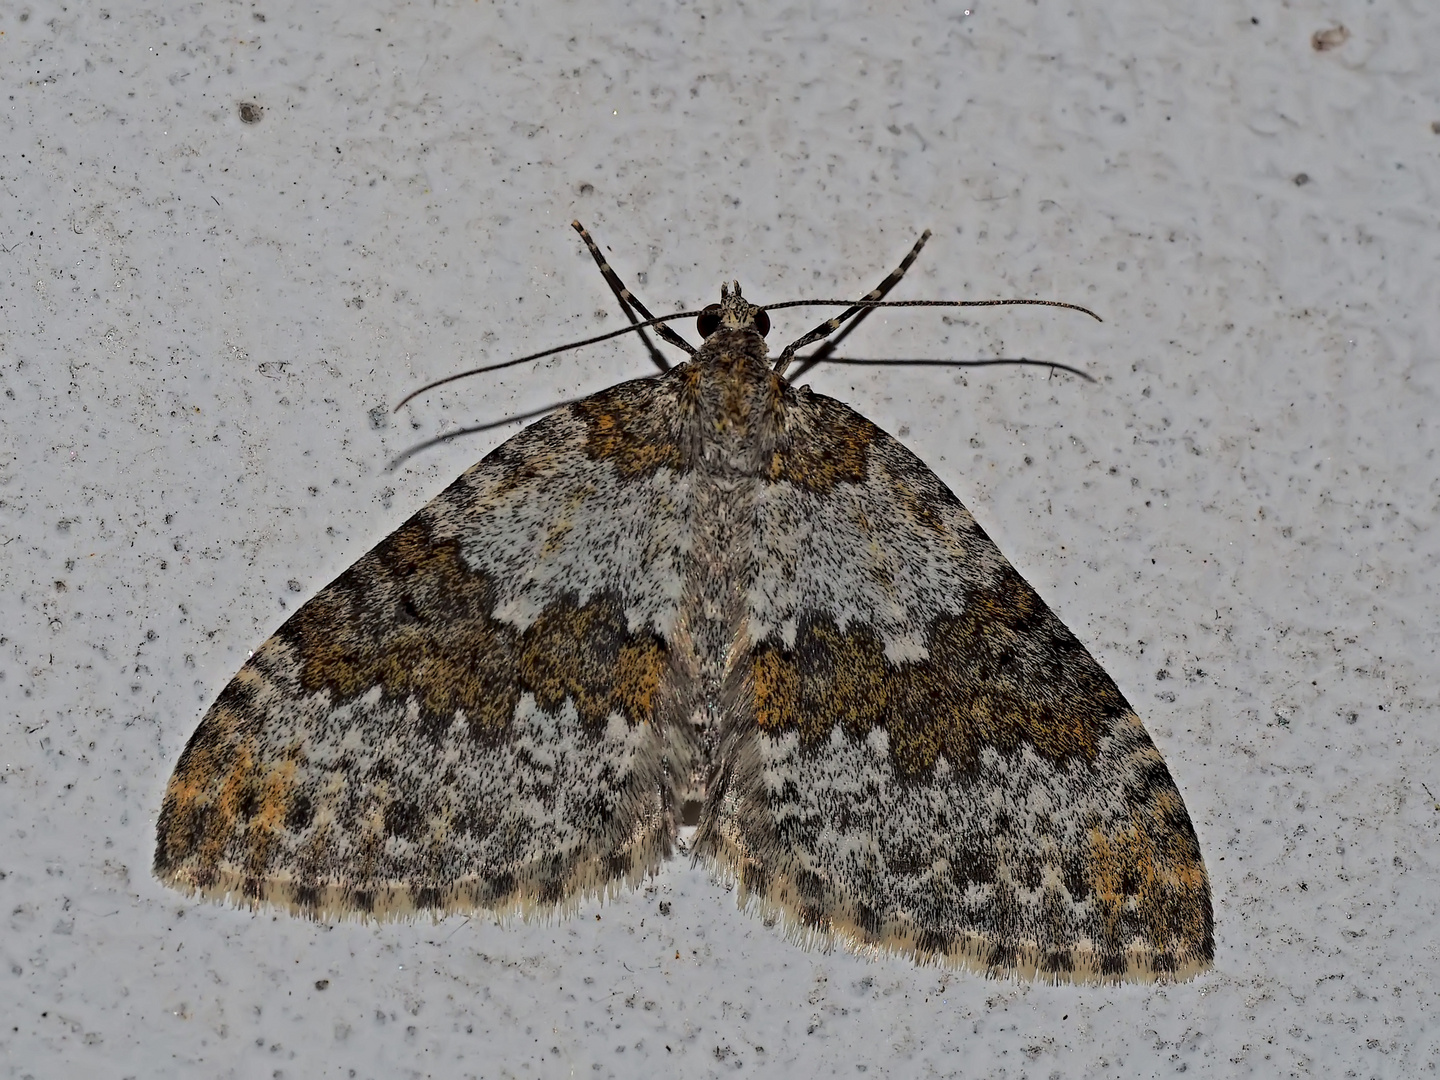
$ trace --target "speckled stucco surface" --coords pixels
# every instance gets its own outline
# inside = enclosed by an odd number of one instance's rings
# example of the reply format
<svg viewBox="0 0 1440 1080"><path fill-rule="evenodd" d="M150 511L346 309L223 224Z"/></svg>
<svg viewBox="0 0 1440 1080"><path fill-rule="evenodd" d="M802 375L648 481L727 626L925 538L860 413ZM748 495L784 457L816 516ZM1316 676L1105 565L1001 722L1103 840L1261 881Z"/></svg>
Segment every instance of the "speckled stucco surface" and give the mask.
<svg viewBox="0 0 1440 1080"><path fill-rule="evenodd" d="M1440 1053L1440 835L1437 646L1440 369L1440 9L1429 3L1069 3L748 5L586 3L7 5L0 13L0 947L0 1077L1095 1076L1429 1076ZM189 901L150 878L154 824L165 782L201 710L285 616L510 432L512 422L399 457L439 434L521 416L648 369L639 344L621 341L445 388L392 417L389 406L427 379L619 326L620 313L567 222L589 224L631 286L657 311L711 302L731 276L757 301L863 293L927 226L937 234L899 293L907 297L1049 296L1095 307L1106 323L1041 311L874 316L845 345L852 358L1044 358L1085 368L1094 385L1038 368L818 368L805 378L897 434L945 480L1132 699L1166 757L1192 813L1216 890L1215 970L1179 987L1039 987L796 947L736 908L733 895L678 861L645 887L559 923L316 924ZM806 329L809 315L779 321L774 340Z"/></svg>

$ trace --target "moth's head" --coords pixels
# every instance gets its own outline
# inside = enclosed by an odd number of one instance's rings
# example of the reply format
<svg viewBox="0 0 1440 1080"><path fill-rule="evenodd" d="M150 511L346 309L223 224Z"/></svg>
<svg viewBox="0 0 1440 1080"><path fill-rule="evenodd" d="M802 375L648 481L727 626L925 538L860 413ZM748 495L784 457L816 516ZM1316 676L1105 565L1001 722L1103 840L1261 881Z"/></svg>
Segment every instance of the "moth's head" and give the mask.
<svg viewBox="0 0 1440 1080"><path fill-rule="evenodd" d="M749 303L742 297L739 282L735 281L728 286L722 283L721 303L708 305L697 318L697 329L701 336L706 339L719 330L753 330L763 338L770 330L770 320L765 310Z"/></svg>

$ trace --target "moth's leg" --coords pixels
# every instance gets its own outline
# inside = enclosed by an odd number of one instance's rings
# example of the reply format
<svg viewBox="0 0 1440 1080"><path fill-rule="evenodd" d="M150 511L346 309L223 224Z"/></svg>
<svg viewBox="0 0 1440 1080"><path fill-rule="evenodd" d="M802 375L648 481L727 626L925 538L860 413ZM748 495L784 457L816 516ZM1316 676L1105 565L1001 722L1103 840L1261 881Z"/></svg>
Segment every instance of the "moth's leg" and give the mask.
<svg viewBox="0 0 1440 1080"><path fill-rule="evenodd" d="M631 293L611 267L596 243L585 228L577 220L572 222L572 227L580 234L606 281L616 296L632 325L639 323L636 312L646 321L654 318L650 311ZM696 349L663 322L655 327L657 334L664 340L694 356ZM645 331L637 331L651 353L652 360L662 372L668 370L671 366L649 338Z"/></svg>
<svg viewBox="0 0 1440 1080"><path fill-rule="evenodd" d="M783 350L775 362L774 369L778 374L783 374L799 348L825 337L837 330L850 318L860 313L842 335L830 346L837 344L866 317L872 309L862 305L882 299L904 276L932 234L927 228L897 268L854 306L848 308L839 315L819 325ZM820 357L818 351L816 357L806 358L807 361Z"/></svg>

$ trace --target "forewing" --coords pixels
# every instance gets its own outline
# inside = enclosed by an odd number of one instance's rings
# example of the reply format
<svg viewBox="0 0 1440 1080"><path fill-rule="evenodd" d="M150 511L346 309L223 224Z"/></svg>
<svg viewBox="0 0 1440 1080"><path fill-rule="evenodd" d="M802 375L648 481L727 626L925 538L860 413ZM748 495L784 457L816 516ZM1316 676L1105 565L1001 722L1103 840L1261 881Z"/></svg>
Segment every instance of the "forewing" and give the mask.
<svg viewBox="0 0 1440 1080"><path fill-rule="evenodd" d="M658 380L623 384L547 418L506 442L295 613L247 662L206 714L175 767L158 822L156 876L180 889L327 916L355 913L395 916L426 909L522 910L564 904L641 876L669 853L673 832L668 780L677 743L666 738L665 693L686 513L684 488L672 470L674 390Z"/></svg>
<svg viewBox="0 0 1440 1080"><path fill-rule="evenodd" d="M743 896L783 918L800 937L840 938L933 961L1059 981L1184 978L1208 966L1214 949L1208 879L1188 813L1159 752L1114 683L1001 554L945 485L899 443L841 404L801 390L787 412L789 446L759 497L746 678L730 718L694 849L739 880Z"/></svg>

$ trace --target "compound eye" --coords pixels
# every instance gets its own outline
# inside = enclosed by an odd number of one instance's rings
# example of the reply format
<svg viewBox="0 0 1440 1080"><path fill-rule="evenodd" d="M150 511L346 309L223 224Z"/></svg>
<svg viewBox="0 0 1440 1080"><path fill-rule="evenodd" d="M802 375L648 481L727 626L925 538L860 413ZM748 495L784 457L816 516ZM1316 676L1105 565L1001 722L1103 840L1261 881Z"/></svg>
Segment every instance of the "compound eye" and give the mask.
<svg viewBox="0 0 1440 1080"><path fill-rule="evenodd" d="M767 313L762 309L756 309L754 315L754 329L763 337L767 335L770 329L770 320Z"/></svg>
<svg viewBox="0 0 1440 1080"><path fill-rule="evenodd" d="M721 306L717 304L712 304L707 306L697 318L697 330L702 338L707 338L716 332L720 327L721 315Z"/></svg>

